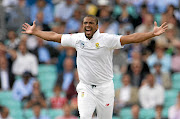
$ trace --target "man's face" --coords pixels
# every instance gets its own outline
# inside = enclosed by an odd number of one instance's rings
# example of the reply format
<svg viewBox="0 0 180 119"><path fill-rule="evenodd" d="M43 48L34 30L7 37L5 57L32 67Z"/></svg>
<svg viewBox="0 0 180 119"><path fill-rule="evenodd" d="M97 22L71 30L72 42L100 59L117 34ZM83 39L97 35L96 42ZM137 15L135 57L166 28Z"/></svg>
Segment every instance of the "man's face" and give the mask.
<svg viewBox="0 0 180 119"><path fill-rule="evenodd" d="M27 50L26 48L26 44L24 43L20 43L19 48L19 49L22 54L25 54Z"/></svg>
<svg viewBox="0 0 180 119"><path fill-rule="evenodd" d="M98 24L97 24L95 19L91 17L85 17L83 21L83 27L85 35L88 39L91 39L93 35L97 30L98 28Z"/></svg>
<svg viewBox="0 0 180 119"><path fill-rule="evenodd" d="M126 86L130 84L130 79L129 75L125 75L122 80L125 87Z"/></svg>
<svg viewBox="0 0 180 119"><path fill-rule="evenodd" d="M155 80L153 75L151 74L150 73L147 77L148 82L151 87L154 86Z"/></svg>

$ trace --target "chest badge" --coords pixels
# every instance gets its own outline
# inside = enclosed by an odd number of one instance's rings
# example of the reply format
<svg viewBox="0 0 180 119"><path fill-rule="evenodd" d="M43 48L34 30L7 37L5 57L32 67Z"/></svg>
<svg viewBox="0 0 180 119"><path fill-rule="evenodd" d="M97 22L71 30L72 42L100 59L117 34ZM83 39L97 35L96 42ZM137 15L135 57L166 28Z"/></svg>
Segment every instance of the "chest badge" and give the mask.
<svg viewBox="0 0 180 119"><path fill-rule="evenodd" d="M96 43L95 45L98 50L100 48L99 43Z"/></svg>
<svg viewBox="0 0 180 119"><path fill-rule="evenodd" d="M84 97L84 92L82 92L81 95L81 97Z"/></svg>

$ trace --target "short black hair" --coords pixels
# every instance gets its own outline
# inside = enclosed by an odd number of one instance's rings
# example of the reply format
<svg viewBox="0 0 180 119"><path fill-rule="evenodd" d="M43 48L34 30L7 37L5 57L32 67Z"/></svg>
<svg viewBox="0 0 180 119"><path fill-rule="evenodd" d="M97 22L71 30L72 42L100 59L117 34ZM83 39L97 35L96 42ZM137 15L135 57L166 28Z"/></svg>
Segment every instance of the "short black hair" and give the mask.
<svg viewBox="0 0 180 119"><path fill-rule="evenodd" d="M84 21L84 18L89 17L93 18L96 22L97 25L98 23L98 18L96 16L92 15L86 15L83 19Z"/></svg>

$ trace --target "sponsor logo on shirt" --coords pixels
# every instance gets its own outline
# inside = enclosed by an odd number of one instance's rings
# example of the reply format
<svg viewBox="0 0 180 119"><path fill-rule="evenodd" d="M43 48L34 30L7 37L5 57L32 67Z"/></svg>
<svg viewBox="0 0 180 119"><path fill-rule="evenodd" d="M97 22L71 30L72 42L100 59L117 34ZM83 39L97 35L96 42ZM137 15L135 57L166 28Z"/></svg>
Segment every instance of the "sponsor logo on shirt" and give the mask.
<svg viewBox="0 0 180 119"><path fill-rule="evenodd" d="M86 44L82 41L80 41L80 47L83 49L85 45Z"/></svg>
<svg viewBox="0 0 180 119"><path fill-rule="evenodd" d="M106 104L106 106L109 106L109 104Z"/></svg>
<svg viewBox="0 0 180 119"><path fill-rule="evenodd" d="M99 43L96 43L95 45L97 49L100 48Z"/></svg>

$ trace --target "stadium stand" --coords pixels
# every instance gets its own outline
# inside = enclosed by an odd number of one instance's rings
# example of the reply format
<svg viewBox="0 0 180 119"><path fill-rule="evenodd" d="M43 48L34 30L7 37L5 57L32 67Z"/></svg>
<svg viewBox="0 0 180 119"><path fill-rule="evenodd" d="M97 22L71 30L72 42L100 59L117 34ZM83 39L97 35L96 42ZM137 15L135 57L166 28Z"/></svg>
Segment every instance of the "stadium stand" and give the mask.
<svg viewBox="0 0 180 119"><path fill-rule="evenodd" d="M140 30L147 31L152 28L154 20L157 21L158 25L165 21L167 22L170 29L165 34L150 41L144 42L138 45L134 44L128 45L121 49L126 56L125 59L127 63L125 67L119 66L115 72L113 80L115 90L121 89L122 85L121 80L123 73L127 73L128 65L132 63L134 59L139 59L143 63L147 63L148 57L154 54L160 54L157 59L160 63L165 64L162 55L155 48L157 44L165 48L162 54L168 54L171 59L174 55L178 55L178 51L177 49L180 45L180 12L179 14L180 2L177 0L166 0L162 1L152 0L98 0L100 1L92 0L72 0L72 6L74 10L69 10L73 12L66 15L69 15L65 21L56 16L60 16L57 12L54 16L54 11L57 11L59 5L67 3L67 0L41 0L44 2L39 2L40 0L0 0L0 62L2 57L5 57L8 63L8 71L12 71L13 60L11 56L8 52L4 52L1 48L3 47L10 48L5 43L9 42L8 33L11 30L18 35L16 38L31 44L25 44L32 48L27 50L38 57L39 56L36 50L38 44L25 41L31 40L36 42L36 38L28 35L25 37L21 37L21 24L25 22L32 24L31 21L36 20L37 18L31 19L33 14L33 18L37 16L36 13L38 7L47 8L48 13L53 17L47 23L46 18L46 14L42 13L42 19L38 18L37 25L41 30L47 27L58 33L68 33L73 30L73 33L82 32L81 23L82 18L89 13L95 15L99 18L99 28L101 32L111 33L115 33L119 35L128 35L129 33L133 33L141 26ZM53 91L55 85L60 71L63 72L63 60L54 55L59 54L59 57L63 56L64 60L68 56L72 55L72 51L66 52L68 48L61 47L61 45L48 42L44 42L45 46L50 52L51 59L46 63L39 62L38 67L38 75L34 77L40 82L41 90L44 94L46 98L47 108L41 109L41 114L50 116L50 119L54 119L59 116L63 116L64 112L62 108L58 109L52 109L50 106L50 98L55 95ZM0 91L0 106L6 106L9 110L9 116L13 119L30 119L34 116L33 109L25 109L23 106L25 101L17 101L13 99L13 93L11 89L5 90L2 88ZM176 104L178 92L180 91L180 72L171 69L171 65L170 62L168 72L170 75L172 84L170 89L165 89L162 116L168 119L168 112L171 107ZM118 112L113 114L113 119L132 119L132 106L127 107L118 107ZM155 118L156 114L155 108L148 109L142 108L138 102L140 108L139 113L139 119L150 119ZM150 20L145 18L146 14L154 17L152 22L143 23ZM80 13L81 17L77 19L75 17L75 12L77 8ZM146 79L143 79L141 86L147 84ZM22 79L20 75L16 75L16 80ZM161 79L157 78L157 83L162 84ZM133 54L134 51L139 52L139 56ZM63 97L67 97L65 92L61 92ZM106 11L108 14L104 14L100 11ZM151 66L152 73L154 73L153 66ZM2 83L0 85L6 86L0 78ZM57 67L58 62L62 67ZM12 41L12 44L16 44L16 41ZM132 78L140 78L133 75ZM106 27L104 25L105 21L107 21ZM69 99L69 104L73 100ZM77 83L72 85L76 87ZM72 27L76 25L76 29ZM56 23L59 26L55 27ZM17 51L17 48L12 49ZM43 54L43 48L41 50ZM75 109L77 107L73 105ZM102 17L107 15L107 17ZM1 69L0 73L2 73ZM78 114L74 116L78 116Z"/></svg>

